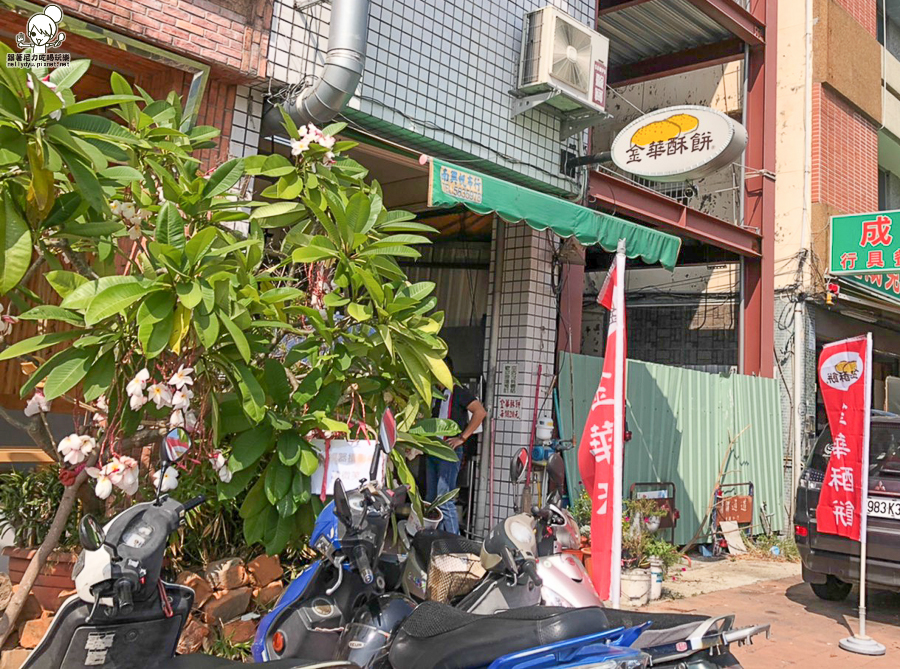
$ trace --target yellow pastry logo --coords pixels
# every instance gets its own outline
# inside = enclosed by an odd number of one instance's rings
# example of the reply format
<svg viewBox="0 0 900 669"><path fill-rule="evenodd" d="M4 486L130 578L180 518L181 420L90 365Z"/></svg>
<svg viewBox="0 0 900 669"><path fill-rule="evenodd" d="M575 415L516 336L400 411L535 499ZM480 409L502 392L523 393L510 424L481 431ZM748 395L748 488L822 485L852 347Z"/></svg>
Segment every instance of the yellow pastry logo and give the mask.
<svg viewBox="0 0 900 669"><path fill-rule="evenodd" d="M837 390L846 391L861 378L864 366L861 356L856 351L841 351L830 356L821 366L819 374L821 382Z"/></svg>
<svg viewBox="0 0 900 669"><path fill-rule="evenodd" d="M697 129L700 121L693 115L680 113L663 120L652 122L640 128L632 135L631 144L643 147L656 143L666 142Z"/></svg>

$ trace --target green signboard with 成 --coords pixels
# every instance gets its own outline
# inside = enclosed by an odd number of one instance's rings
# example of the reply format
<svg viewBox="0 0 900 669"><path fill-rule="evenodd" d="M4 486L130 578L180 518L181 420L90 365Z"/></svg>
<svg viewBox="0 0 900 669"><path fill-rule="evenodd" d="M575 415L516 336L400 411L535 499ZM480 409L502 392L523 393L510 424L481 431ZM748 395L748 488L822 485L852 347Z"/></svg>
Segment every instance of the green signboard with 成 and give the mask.
<svg viewBox="0 0 900 669"><path fill-rule="evenodd" d="M887 274L900 272L900 211L892 211L862 214L835 216L830 219L830 253L829 271L832 275Z"/></svg>
<svg viewBox="0 0 900 669"><path fill-rule="evenodd" d="M878 298L896 304L900 304L900 273L889 273L887 274L874 274L862 275L842 276L841 280L847 282L854 287L859 288L873 297Z"/></svg>

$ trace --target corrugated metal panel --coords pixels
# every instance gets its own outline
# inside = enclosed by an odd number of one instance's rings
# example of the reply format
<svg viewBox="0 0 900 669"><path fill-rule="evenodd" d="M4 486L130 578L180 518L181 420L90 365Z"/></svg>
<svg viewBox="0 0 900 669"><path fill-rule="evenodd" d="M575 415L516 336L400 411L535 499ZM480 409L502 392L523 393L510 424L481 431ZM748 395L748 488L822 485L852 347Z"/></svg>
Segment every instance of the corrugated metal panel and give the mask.
<svg viewBox="0 0 900 669"><path fill-rule="evenodd" d="M648 58L679 52L690 48L719 42L732 37L731 33L697 9L685 0L655 0L602 15L598 19L598 31L610 38L610 64L614 66L642 61Z"/></svg>
<svg viewBox="0 0 900 669"><path fill-rule="evenodd" d="M755 525L759 528L762 503L766 504L775 531L783 529L783 484L781 460L782 446L779 388L775 380L738 375L715 375L687 369L629 360L627 382L628 424L634 438L625 446L625 495L633 482L673 481L677 490L677 506L681 513L675 536L676 543L686 544L698 529L705 515L720 466L730 440L747 428L737 441L726 467L725 483L752 482L755 487ZM576 436L580 437L600 377L602 358L565 354L558 382L560 398L560 431L565 439L572 435L573 409ZM573 449L566 454L570 480L578 480L576 457Z"/></svg>

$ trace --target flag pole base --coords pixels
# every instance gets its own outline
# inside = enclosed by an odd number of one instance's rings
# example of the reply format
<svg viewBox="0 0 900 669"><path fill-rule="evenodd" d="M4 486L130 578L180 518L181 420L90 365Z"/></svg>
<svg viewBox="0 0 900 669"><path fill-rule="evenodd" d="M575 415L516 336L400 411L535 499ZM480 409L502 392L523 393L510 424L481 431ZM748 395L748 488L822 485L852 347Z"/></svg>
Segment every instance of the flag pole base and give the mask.
<svg viewBox="0 0 900 669"><path fill-rule="evenodd" d="M873 656L878 656L886 654L886 647L869 637L852 636L841 640L839 643L840 648L846 651L858 654Z"/></svg>

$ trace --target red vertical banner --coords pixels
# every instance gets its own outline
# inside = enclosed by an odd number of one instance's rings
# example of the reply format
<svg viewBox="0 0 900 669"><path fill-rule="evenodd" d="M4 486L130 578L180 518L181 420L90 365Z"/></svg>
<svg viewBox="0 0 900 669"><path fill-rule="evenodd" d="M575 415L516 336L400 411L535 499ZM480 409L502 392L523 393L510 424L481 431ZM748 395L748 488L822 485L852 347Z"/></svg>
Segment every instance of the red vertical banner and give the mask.
<svg viewBox="0 0 900 669"><path fill-rule="evenodd" d="M601 600L611 600L617 607L620 593L622 510L622 461L623 454L626 340L624 293L624 249L622 244L598 296L598 303L610 310L609 325L601 379L592 403L579 445L578 462L582 480L592 499L591 543L593 584Z"/></svg>
<svg viewBox="0 0 900 669"><path fill-rule="evenodd" d="M832 448L816 511L817 530L821 532L843 536L859 542L866 529L865 507L868 490L868 460L871 393L871 339L866 335L829 344L824 347L820 357L818 375L832 437Z"/></svg>

